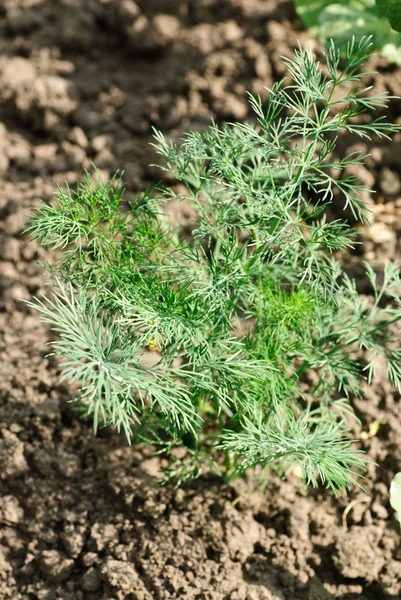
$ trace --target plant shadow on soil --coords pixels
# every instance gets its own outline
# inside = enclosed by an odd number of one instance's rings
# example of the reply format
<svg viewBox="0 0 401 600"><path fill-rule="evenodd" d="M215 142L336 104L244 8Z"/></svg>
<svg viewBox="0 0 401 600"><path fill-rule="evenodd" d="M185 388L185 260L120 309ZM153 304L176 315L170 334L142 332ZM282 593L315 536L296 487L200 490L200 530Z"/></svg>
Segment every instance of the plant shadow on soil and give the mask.
<svg viewBox="0 0 401 600"><path fill-rule="evenodd" d="M284 588L296 589L300 590L304 587L306 591L306 596L299 590L299 599L312 600L330 600L334 598L341 600L376 600L380 599L391 600L399 600L399 595L389 595L382 586L378 585L369 586L364 588L363 594L346 592L345 594L333 596L323 586L324 582L334 584L332 571L326 578L323 569L316 569L318 575L309 579L307 584L303 586L293 574L287 570L284 570L280 567L271 565L269 559L256 556L254 556L243 566L244 580L250 584L263 587L268 590L277 589L277 582ZM356 584L363 585L363 580L348 580L344 579L343 583L352 586ZM288 596L277 594L277 600L287 600Z"/></svg>

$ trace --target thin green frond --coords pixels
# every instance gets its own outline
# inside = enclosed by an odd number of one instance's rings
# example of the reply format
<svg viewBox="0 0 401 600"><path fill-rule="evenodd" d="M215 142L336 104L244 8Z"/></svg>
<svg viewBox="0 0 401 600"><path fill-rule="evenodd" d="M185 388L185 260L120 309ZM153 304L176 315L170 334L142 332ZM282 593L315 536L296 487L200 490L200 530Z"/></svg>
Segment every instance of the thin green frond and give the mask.
<svg viewBox="0 0 401 600"><path fill-rule="evenodd" d="M241 474L245 468L274 461L302 467L305 481L315 486L322 483L336 492L346 490L355 483L365 461L347 438L349 419L355 419L350 401L374 378L377 360L385 361L390 382L401 390L401 351L399 341L401 277L397 265L387 265L381 278L367 265L367 275L372 287L371 298L359 296L355 282L342 271L340 255L361 241L344 217L334 220L330 215L333 202L349 210L356 219L369 223L364 183L348 171L367 158L357 152L335 159L339 137L345 132L366 136L388 136L400 128L380 118L359 118L385 106L390 98L384 94L371 95L360 68L370 53L370 40L350 43L343 63L334 45L329 46L324 69L311 51L298 47L292 59L285 59L290 79L273 84L266 101L250 96L255 119L246 123L213 124L203 132L189 132L177 143L169 142L156 130L154 146L165 171L180 184L179 188L158 185L139 192L134 200L126 202L120 173L107 183L87 172L75 189L58 189L53 202L39 206L26 229L34 240L55 251L55 262L47 268L52 281L47 300L39 299L29 303L54 332L52 351L60 357L61 378L80 385L78 399L85 413L93 416L94 428L109 424L158 448L160 452L171 457L163 481L174 479L178 484L209 469L228 478ZM169 221L168 202L186 202L193 216L184 231Z"/></svg>

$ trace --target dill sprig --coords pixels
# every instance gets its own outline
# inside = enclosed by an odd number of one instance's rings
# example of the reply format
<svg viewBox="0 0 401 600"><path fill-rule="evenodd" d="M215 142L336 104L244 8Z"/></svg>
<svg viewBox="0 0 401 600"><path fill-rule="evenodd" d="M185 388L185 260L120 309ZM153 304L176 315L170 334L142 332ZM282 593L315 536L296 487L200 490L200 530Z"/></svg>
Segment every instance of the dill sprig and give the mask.
<svg viewBox="0 0 401 600"><path fill-rule="evenodd" d="M292 83L274 83L265 104L259 97L249 97L257 122L211 125L204 133L190 132L176 145L155 130L155 147L163 162L162 167L187 190L177 195L174 188L147 189L127 204L120 173L106 183L88 173L75 189L58 189L53 204L42 204L29 221L28 232L40 244L57 250L57 261L48 271L54 280L49 298L30 302L58 335L51 343L53 352L61 357L62 378L81 382L79 401L85 413L93 416L94 429L108 424L155 445L161 452L170 453L177 447L186 448L184 459L174 454L164 475L179 482L200 475L205 466L230 478L257 464L300 465L306 481L314 486L322 483L336 492L354 485L366 461L349 439L350 418L354 415L348 398L362 394L364 381L371 382L379 356L386 361L391 383L401 389L401 348L391 329L401 320L399 267L387 264L381 283L370 266L365 267L372 289L372 301L359 296L354 281L343 272L337 256L358 242L357 233L344 218L333 220L327 210L336 198L357 220L368 221L369 211L363 200L364 184L352 175L341 175L347 167L362 163L365 157L356 151L338 161L332 158L338 135L345 131L369 139L373 135L388 138L399 127L382 119L354 119L367 111L387 106L387 94L370 95L360 82L365 75L359 69L369 56L370 39L350 43L343 64L333 43L326 56L324 70L311 52L298 47L293 59L284 59ZM162 209L172 198L190 203L197 214L186 235L172 226ZM219 452L225 453L225 468L219 458Z"/></svg>

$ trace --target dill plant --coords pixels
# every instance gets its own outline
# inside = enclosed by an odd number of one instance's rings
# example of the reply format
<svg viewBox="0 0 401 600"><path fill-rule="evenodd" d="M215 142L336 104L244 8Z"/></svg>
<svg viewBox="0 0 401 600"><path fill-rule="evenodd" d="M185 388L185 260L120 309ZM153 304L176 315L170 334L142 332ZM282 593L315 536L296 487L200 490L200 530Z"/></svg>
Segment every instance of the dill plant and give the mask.
<svg viewBox="0 0 401 600"><path fill-rule="evenodd" d="M212 124L206 131L187 133L179 145L167 142L160 132L155 132L155 145L164 169L187 191L178 195L171 186L142 190L132 202L123 201L123 184L118 173L109 183L89 175L74 189L58 189L53 203L41 205L31 218L28 230L37 243L58 251L56 263L48 269L53 280L48 297L30 303L58 335L51 343L54 353L61 356L62 379L81 382L79 403L85 414L93 416L94 429L110 424L128 436L146 440L171 457L164 478L175 478L178 483L199 475L206 466L230 479L255 465L301 466L305 481L315 486L322 483L336 492L348 489L364 466L364 458L349 438L349 421L353 414L349 397L363 395L363 385L373 378L377 357L384 357L392 385L401 387L401 350L392 328L401 318L399 268L394 264L387 265L380 283L371 267L365 265L374 299L359 296L354 281L342 269L338 256L357 242L357 233L345 219L329 219L329 209L334 197L359 220L367 221L369 211L361 198L363 183L351 175L341 176L345 168L361 163L365 157L355 152L339 160L332 159L338 134L345 131L369 140L372 135L386 138L398 128L383 118L355 119L367 111L387 106L387 94L372 95L361 84L360 67L369 56L370 40L349 43L344 62L333 44L329 47L323 68L309 50L298 48L293 59L285 59L291 83L275 82L265 103L252 95L249 100L256 115L255 123ZM192 204L197 214L188 234L173 227L162 209L172 198Z"/></svg>

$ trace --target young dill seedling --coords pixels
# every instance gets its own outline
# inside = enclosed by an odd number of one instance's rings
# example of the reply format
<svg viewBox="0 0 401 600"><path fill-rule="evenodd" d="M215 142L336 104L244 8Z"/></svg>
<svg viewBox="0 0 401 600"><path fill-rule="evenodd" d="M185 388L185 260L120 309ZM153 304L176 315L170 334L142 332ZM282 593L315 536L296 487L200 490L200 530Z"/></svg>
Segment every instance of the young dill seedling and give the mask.
<svg viewBox="0 0 401 600"><path fill-rule="evenodd" d="M206 465L229 479L256 465L282 464L284 468L301 467L305 481L313 485L324 484L335 492L348 489L364 466L364 458L349 439L349 420L353 413L348 397L361 395L365 380L371 382L378 357L384 358L392 385L401 387L401 348L391 329L401 319L399 267L387 264L381 284L368 264L365 269L372 287L372 303L359 296L354 282L341 268L337 254L353 246L358 234L343 217L332 221L326 213L335 196L358 220L367 221L368 210L362 199L363 183L352 175L342 176L345 168L361 163L365 157L356 151L338 161L332 158L338 134L345 131L370 140L371 134L386 138L399 128L380 117L372 120L353 119L366 111L387 106L387 94L368 95L369 88L362 88L360 68L369 55L369 39L350 43L343 64L333 43L326 56L325 72L311 52L298 47L293 60L285 59L292 82L274 84L264 105L260 98L249 97L258 123L212 124L206 131L187 133L179 146L166 141L160 132L155 132L155 145L165 168L187 191L177 196L174 188L143 191L127 205L119 175L106 184L87 175L75 190L58 190L53 204L42 204L30 220L28 231L38 243L58 251L58 261L49 270L54 282L48 298L30 302L58 335L52 343L53 352L61 357L62 379L81 382L80 404L93 419L95 429L108 424L151 443L172 457L164 475L179 482L202 473ZM163 215L163 205L173 198L190 203L196 212L190 235L181 235Z"/></svg>

